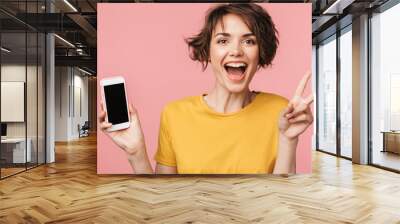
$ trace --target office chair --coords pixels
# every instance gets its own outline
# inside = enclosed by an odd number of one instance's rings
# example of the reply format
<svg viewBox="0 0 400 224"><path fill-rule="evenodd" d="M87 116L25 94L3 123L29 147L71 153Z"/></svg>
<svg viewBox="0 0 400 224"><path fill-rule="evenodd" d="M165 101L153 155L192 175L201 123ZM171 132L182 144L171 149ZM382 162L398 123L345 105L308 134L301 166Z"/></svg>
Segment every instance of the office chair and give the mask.
<svg viewBox="0 0 400 224"><path fill-rule="evenodd" d="M79 128L80 125L78 125L79 133L79 138L82 137L87 137L89 134L90 124L89 126L89 121L84 121L86 122L82 125L83 126Z"/></svg>

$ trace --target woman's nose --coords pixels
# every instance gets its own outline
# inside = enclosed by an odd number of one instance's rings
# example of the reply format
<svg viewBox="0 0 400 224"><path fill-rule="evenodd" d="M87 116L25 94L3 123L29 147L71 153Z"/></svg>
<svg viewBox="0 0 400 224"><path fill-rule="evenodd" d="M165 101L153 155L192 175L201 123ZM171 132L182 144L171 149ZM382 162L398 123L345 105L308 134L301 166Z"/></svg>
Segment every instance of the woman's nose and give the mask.
<svg viewBox="0 0 400 224"><path fill-rule="evenodd" d="M243 51L239 43L235 44L232 44L231 47L230 52L230 56L236 56L234 57L241 56L243 55Z"/></svg>

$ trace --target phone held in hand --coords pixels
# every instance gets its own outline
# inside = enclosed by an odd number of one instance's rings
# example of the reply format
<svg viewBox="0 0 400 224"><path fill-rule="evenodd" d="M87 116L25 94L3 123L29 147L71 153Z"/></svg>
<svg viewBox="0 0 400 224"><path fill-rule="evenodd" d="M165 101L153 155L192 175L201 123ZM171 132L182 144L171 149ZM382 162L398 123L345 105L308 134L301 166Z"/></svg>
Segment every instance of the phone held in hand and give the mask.
<svg viewBox="0 0 400 224"><path fill-rule="evenodd" d="M106 118L105 118L107 122L111 123L113 125L106 130L110 132L128 128L130 125L130 120L126 90L125 79L119 75L114 77L104 78L100 82L103 104L105 106L104 110L105 110L107 114Z"/></svg>

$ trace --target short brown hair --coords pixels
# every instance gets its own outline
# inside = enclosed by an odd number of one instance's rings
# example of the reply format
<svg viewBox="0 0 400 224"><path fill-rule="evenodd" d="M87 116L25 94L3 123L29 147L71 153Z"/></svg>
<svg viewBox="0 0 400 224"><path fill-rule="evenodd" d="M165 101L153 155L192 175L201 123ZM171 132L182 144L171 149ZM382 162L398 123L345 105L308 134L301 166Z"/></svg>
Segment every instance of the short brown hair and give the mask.
<svg viewBox="0 0 400 224"><path fill-rule="evenodd" d="M239 4L232 3L228 4L219 5L209 10L205 18L205 23L200 33L185 40L189 47L190 51L190 58L196 61L200 61L205 70L208 64L210 45L212 34L218 22L222 20L223 16L230 14L234 14L240 16L256 37L259 48L259 66L264 67L270 65L275 56L279 41L277 37L278 33L270 16L261 6L249 3L241 3Z"/></svg>

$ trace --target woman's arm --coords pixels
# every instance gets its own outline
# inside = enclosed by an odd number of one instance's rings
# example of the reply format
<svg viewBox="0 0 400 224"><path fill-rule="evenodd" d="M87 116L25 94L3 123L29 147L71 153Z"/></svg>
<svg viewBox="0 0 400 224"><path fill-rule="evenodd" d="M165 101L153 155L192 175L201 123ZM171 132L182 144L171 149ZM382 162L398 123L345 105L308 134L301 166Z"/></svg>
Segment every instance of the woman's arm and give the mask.
<svg viewBox="0 0 400 224"><path fill-rule="evenodd" d="M149 158L145 149L143 149L132 155L128 155L128 161L129 161L132 168L135 172L137 174L154 174L153 170L150 163ZM155 172L157 174L177 174L177 168L173 166L168 166L157 163L156 165Z"/></svg>
<svg viewBox="0 0 400 224"><path fill-rule="evenodd" d="M139 151L141 152L136 155L128 155L128 161L129 161L132 168L135 172L137 174L154 174L147 154L145 150L143 151ZM155 174L177 174L177 170L176 167L162 165L158 163L156 165Z"/></svg>
<svg viewBox="0 0 400 224"><path fill-rule="evenodd" d="M100 125L100 129L114 141L126 154L129 162L135 174L154 174L147 152L143 134L138 116L137 111L132 105L129 105L130 120L131 122L130 127L126 129L113 132L108 132L107 129L113 125L105 121L106 114L103 104L101 103L99 118ZM155 173L160 174L176 174L177 172L176 167L162 165L157 163Z"/></svg>
<svg viewBox="0 0 400 224"><path fill-rule="evenodd" d="M280 114L278 127L279 127L278 153L273 173L276 174L284 174L295 173L296 169L296 150L299 136L310 126L313 121L313 115L310 108L310 105L313 101L313 96L311 95L306 98L301 97L311 76L310 72L304 76L297 88L294 97L290 101L287 108Z"/></svg>
<svg viewBox="0 0 400 224"><path fill-rule="evenodd" d="M177 174L177 168L173 166L168 166L157 163L156 168L156 174Z"/></svg>
<svg viewBox="0 0 400 224"><path fill-rule="evenodd" d="M105 118L107 115L105 111L102 103L101 102L100 112L99 116L100 128L106 135L110 137L113 142L126 153L129 162L136 174L152 174L153 172L147 153L143 134L137 112L135 108L131 105L129 105L130 121L131 122L129 128L121 130L110 132L106 130L113 125L110 123L106 122Z"/></svg>
<svg viewBox="0 0 400 224"><path fill-rule="evenodd" d="M141 152L136 155L128 155L128 162L129 160L131 166L137 175L138 174L153 174L153 170L147 155L146 151L145 150L143 151L139 151ZM173 166L168 166L157 163L156 166L155 173L158 174L177 174L177 168ZM143 152L145 153L140 153Z"/></svg>
<svg viewBox="0 0 400 224"><path fill-rule="evenodd" d="M135 174L152 174L154 173L149 160L146 149L142 149L142 150L137 151L137 153L132 155L127 154L129 155L127 157L130 164L132 168L135 172Z"/></svg>
<svg viewBox="0 0 400 224"><path fill-rule="evenodd" d="M278 153L273 173L276 174L282 174L295 173L296 169L296 149L298 141L298 138L290 139L281 134L279 136L279 140Z"/></svg>

